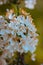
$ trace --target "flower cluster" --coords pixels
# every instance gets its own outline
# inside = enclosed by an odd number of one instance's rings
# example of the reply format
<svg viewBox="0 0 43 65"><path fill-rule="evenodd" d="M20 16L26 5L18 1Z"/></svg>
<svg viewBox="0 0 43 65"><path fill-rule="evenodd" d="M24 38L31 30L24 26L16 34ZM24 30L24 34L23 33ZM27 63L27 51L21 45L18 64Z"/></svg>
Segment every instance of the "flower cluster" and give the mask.
<svg viewBox="0 0 43 65"><path fill-rule="evenodd" d="M38 40L37 38L38 34L36 33L37 29L36 30L34 23L33 25L32 19L28 16L24 17L26 16L22 15L17 16L14 14L10 13L7 19L6 19L2 16L0 16L0 50L1 58L7 58L7 57L11 58L14 54L15 51L16 53L16 51L21 53L25 52L23 53L27 53L29 51L32 53L35 51ZM31 19L31 20L30 21L30 19ZM3 63L3 65L4 65L4 64Z"/></svg>

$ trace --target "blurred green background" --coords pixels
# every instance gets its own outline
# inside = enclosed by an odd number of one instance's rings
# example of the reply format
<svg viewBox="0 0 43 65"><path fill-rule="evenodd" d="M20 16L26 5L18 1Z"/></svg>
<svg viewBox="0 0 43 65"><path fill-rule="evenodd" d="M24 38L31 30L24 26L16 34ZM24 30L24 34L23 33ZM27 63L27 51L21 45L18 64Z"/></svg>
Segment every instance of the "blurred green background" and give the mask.
<svg viewBox="0 0 43 65"><path fill-rule="evenodd" d="M43 64L43 0L37 0L37 3L34 10L29 10L31 9L24 8L26 11L30 13L33 19L33 21L35 24L38 30L39 36L39 38L38 36L39 40L38 44L36 48L35 55L36 53L36 61L32 61L30 57L31 57L31 53L27 53L25 56L25 62L29 65L38 65ZM17 12L16 7L13 3L13 5L9 4L5 4L7 5L0 5L0 15L3 14L5 14L6 8L12 8L12 6L15 10L15 12L16 10Z"/></svg>

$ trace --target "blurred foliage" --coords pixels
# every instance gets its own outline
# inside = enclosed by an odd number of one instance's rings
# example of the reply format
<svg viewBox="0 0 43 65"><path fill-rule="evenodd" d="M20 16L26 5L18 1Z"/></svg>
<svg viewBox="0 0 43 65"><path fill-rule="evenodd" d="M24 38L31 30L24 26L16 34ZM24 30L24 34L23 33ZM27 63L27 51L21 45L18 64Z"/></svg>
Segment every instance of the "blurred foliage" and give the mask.
<svg viewBox="0 0 43 65"><path fill-rule="evenodd" d="M15 4L19 4L20 2L20 0L10 0L8 1Z"/></svg>

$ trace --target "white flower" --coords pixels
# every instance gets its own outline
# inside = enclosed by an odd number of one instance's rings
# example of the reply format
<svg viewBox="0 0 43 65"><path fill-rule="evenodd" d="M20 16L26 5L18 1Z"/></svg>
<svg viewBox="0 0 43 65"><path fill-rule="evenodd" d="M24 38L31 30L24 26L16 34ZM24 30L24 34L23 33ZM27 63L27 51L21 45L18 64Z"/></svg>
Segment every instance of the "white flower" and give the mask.
<svg viewBox="0 0 43 65"><path fill-rule="evenodd" d="M25 0L25 7L29 8L30 9L34 9L35 3L36 5L36 0Z"/></svg>

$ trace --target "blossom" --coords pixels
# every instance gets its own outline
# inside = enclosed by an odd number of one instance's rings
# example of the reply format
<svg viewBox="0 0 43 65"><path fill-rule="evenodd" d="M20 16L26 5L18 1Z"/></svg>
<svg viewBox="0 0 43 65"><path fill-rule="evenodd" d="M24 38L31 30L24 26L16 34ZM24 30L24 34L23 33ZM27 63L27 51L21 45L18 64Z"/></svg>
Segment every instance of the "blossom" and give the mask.
<svg viewBox="0 0 43 65"><path fill-rule="evenodd" d="M35 3L36 5L36 0L25 0L25 7L29 8L30 9L34 9Z"/></svg>
<svg viewBox="0 0 43 65"><path fill-rule="evenodd" d="M26 16L26 19L24 15L22 15L16 16L15 14L11 15L13 17L11 18L10 19L10 14L12 14L12 11L8 16L7 14L8 18L7 17L8 20L4 20L6 19L2 16L0 16L0 21L1 19L0 24L0 49L2 52L1 58L7 58L7 57L11 58L14 54L15 51L16 53L16 51L21 53L22 55L23 52L26 53L29 51L32 53L35 51L37 43L38 43L38 39L37 38L38 34L36 32L37 30L35 26L32 21L32 18L31 21L29 15ZM7 21L9 20L9 22ZM14 17L14 15L15 15L15 16ZM6 16L5 15L5 17L6 17Z"/></svg>

